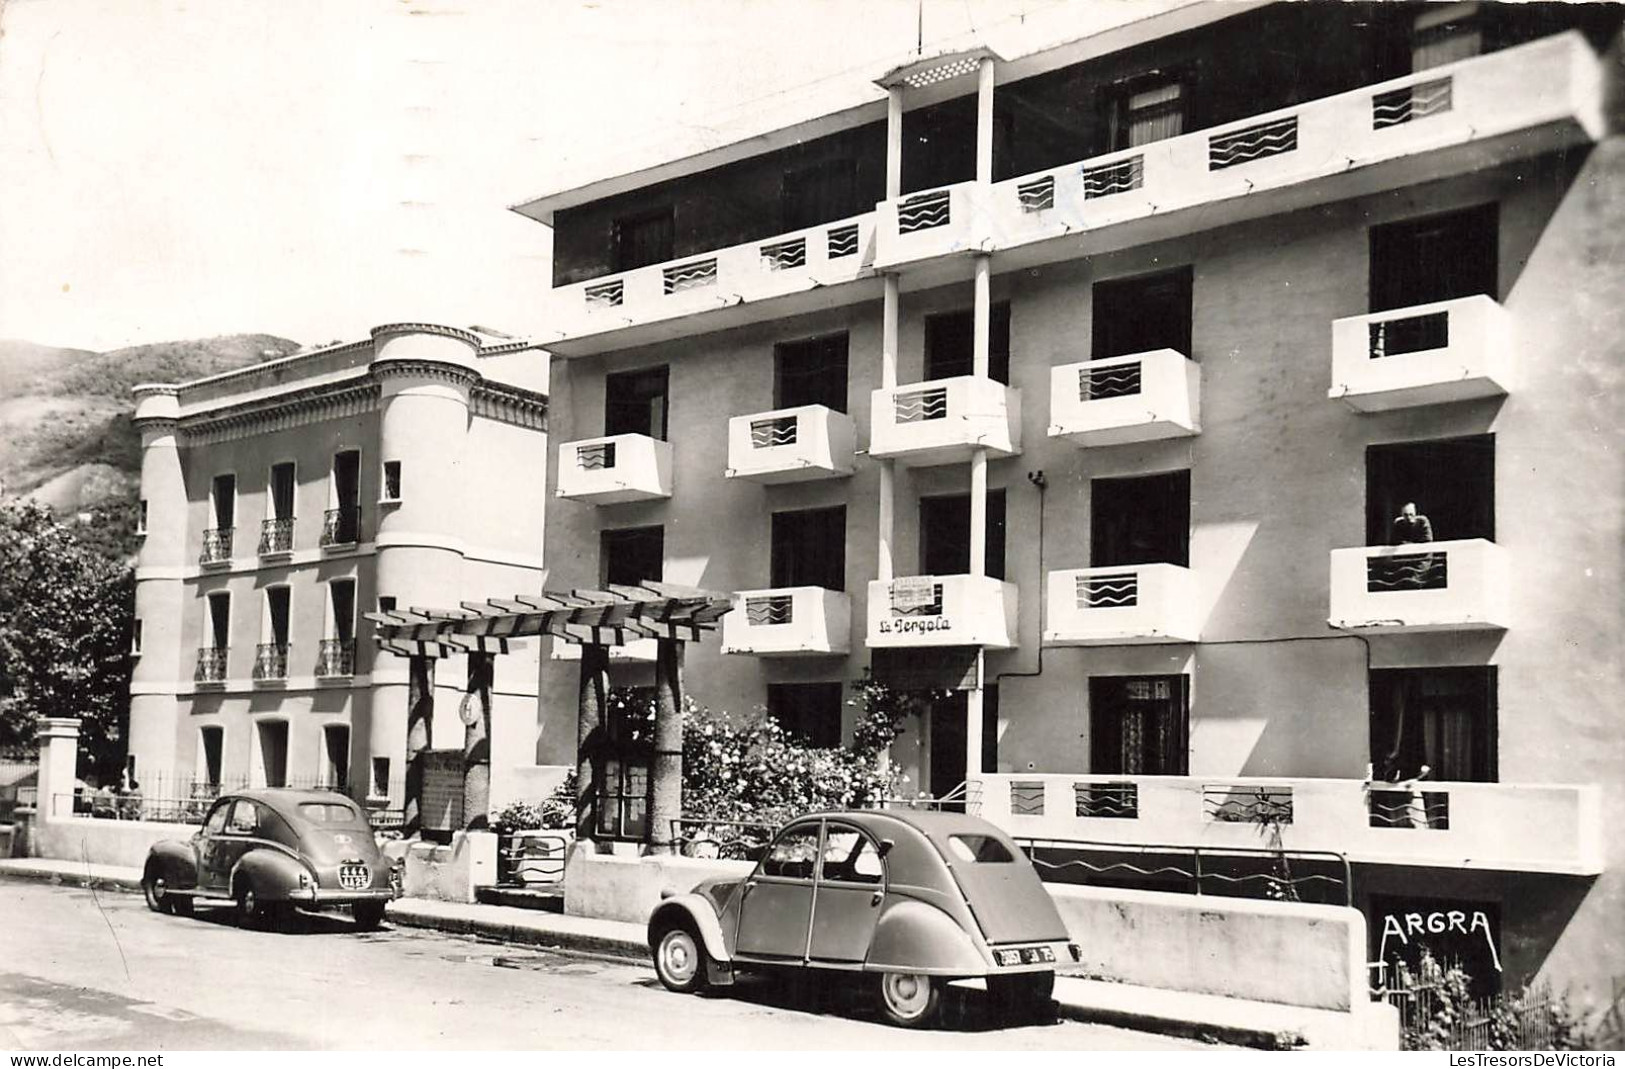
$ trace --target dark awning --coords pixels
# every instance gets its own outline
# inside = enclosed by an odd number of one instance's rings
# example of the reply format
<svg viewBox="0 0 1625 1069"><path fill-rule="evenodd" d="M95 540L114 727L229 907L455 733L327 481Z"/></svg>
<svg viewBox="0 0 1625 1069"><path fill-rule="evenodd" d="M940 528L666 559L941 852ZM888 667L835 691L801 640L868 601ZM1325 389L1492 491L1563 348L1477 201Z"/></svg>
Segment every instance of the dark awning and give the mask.
<svg viewBox="0 0 1625 1069"><path fill-rule="evenodd" d="M955 646L938 648L874 649L871 654L871 671L876 680L900 690L973 690L976 683L976 665L978 646Z"/></svg>

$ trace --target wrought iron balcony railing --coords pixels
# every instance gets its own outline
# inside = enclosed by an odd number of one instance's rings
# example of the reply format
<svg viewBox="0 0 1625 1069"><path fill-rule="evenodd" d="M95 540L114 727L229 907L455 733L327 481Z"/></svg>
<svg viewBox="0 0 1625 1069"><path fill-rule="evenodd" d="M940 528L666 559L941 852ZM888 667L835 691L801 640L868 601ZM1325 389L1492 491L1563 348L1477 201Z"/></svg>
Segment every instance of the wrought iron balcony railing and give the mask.
<svg viewBox="0 0 1625 1069"><path fill-rule="evenodd" d="M222 563L230 560L232 556L234 528L222 528L208 529L203 532L203 544L199 559L201 564Z"/></svg>
<svg viewBox="0 0 1625 1069"><path fill-rule="evenodd" d="M223 682L226 678L228 648L224 647L205 647L198 650L197 664L194 675L194 682Z"/></svg>
<svg viewBox="0 0 1625 1069"><path fill-rule="evenodd" d="M293 547L293 535L294 521L292 517L263 520L258 549L258 555L265 555L291 552Z"/></svg>
<svg viewBox="0 0 1625 1069"><path fill-rule="evenodd" d="M288 675L288 658L289 646L285 643L280 643L258 644L252 675L254 680L279 680L286 679Z"/></svg>
<svg viewBox="0 0 1625 1069"><path fill-rule="evenodd" d="M361 508L357 505L326 510L321 538L321 546L346 545L360 542Z"/></svg>
<svg viewBox="0 0 1625 1069"><path fill-rule="evenodd" d="M315 675L319 678L345 677L354 675L355 661L355 639L323 639L320 646Z"/></svg>

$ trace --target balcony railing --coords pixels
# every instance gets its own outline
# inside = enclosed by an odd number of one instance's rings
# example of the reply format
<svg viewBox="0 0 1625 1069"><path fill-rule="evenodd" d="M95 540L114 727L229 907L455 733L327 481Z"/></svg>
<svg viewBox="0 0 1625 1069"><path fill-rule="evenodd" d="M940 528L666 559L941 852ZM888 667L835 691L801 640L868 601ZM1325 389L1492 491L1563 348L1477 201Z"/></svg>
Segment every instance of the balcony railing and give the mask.
<svg viewBox="0 0 1625 1069"><path fill-rule="evenodd" d="M1330 623L1336 627L1379 632L1494 629L1510 627L1507 592L1507 565L1503 549L1482 538L1391 546L1361 547L1332 550L1330 568Z"/></svg>
<svg viewBox="0 0 1625 1069"><path fill-rule="evenodd" d="M1502 395L1509 391L1512 373L1511 323L1505 309L1489 296L1480 295L1336 320L1333 324L1333 385L1328 394L1361 411L1376 411Z"/></svg>
<svg viewBox="0 0 1625 1069"><path fill-rule="evenodd" d="M602 505L671 497L671 444L645 435L628 434L564 443L560 446L555 496Z"/></svg>
<svg viewBox="0 0 1625 1069"><path fill-rule="evenodd" d="M194 682L205 683L220 683L226 680L228 651L226 647L205 647L198 649L197 660L194 676Z"/></svg>
<svg viewBox="0 0 1625 1069"><path fill-rule="evenodd" d="M888 582L875 580L868 585L867 640L870 647L979 646L1004 649L1015 645L1018 597L1016 585L986 576L948 575L899 578Z"/></svg>
<svg viewBox="0 0 1625 1069"><path fill-rule="evenodd" d="M845 593L820 587L796 587L739 592L735 596L735 609L723 618L722 648L724 653L751 654L763 656L834 655L847 654L850 649L850 599Z"/></svg>
<svg viewBox="0 0 1625 1069"><path fill-rule="evenodd" d="M1080 446L1102 446L1187 436L1199 433L1200 367L1171 348L1126 356L1052 367L1049 435L1067 438Z"/></svg>
<svg viewBox="0 0 1625 1069"><path fill-rule="evenodd" d="M350 545L360 542L361 510L360 506L348 506L327 510L324 515L324 521L320 544L323 547Z"/></svg>
<svg viewBox="0 0 1625 1069"><path fill-rule="evenodd" d="M354 639L334 639L322 639L319 648L315 674L317 678L349 677L355 675L355 659L356 645Z"/></svg>
<svg viewBox="0 0 1625 1069"><path fill-rule="evenodd" d="M1195 577L1187 567L1158 563L1049 572L1047 589L1048 623L1043 642L1052 645L1106 645L1195 642L1200 638L1200 618Z"/></svg>
<svg viewBox="0 0 1625 1069"><path fill-rule="evenodd" d="M1289 851L1331 851L1367 863L1573 874L1600 873L1603 860L1600 797L1595 786L1432 782L1388 785L1351 779L1027 774L971 776L979 788L979 815L1015 836L1139 847L1147 843L1219 848L1276 847Z"/></svg>
<svg viewBox="0 0 1625 1069"><path fill-rule="evenodd" d="M729 461L726 477L750 479L765 483L785 483L851 475L854 466L855 432L851 417L818 404L731 418L729 422Z"/></svg>
<svg viewBox="0 0 1625 1069"><path fill-rule="evenodd" d="M234 528L222 528L206 529L203 533L203 539L199 562L204 565L221 564L228 562L232 559Z"/></svg>
<svg viewBox="0 0 1625 1069"><path fill-rule="evenodd" d="M1021 392L989 378L962 376L873 391L872 395L870 456L894 457L911 466L964 462L980 447L996 458L1020 453Z"/></svg>
<svg viewBox="0 0 1625 1069"><path fill-rule="evenodd" d="M877 211L875 267L879 268L921 262L978 250L992 251L995 241L985 204L987 188L973 181L908 195L882 203ZM1042 180L1048 176L1040 176L1028 185L1025 197L1017 193L1016 210L1040 211L1043 200ZM1048 199L1053 202L1053 186Z"/></svg>
<svg viewBox="0 0 1625 1069"><path fill-rule="evenodd" d="M288 660L289 646L285 643L259 644L256 648L256 656L252 674L253 680L285 680L288 675Z"/></svg>
<svg viewBox="0 0 1625 1069"><path fill-rule="evenodd" d="M293 549L294 517L267 519L263 520L257 553L261 556L290 553Z"/></svg>

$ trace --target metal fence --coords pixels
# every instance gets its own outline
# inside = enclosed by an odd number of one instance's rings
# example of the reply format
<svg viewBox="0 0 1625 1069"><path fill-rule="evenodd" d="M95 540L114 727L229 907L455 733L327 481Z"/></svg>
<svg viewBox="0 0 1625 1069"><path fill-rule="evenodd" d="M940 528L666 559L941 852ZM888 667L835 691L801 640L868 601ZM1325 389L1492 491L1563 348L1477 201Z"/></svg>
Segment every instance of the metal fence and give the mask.
<svg viewBox="0 0 1625 1069"><path fill-rule="evenodd" d="M1567 999L1542 983L1517 992L1465 998L1459 985L1442 976L1419 981L1404 967L1394 976L1383 963L1371 963L1374 977L1389 976L1390 982L1375 985L1372 997L1394 1006L1400 1016L1402 1047L1411 1050L1482 1051L1523 1051L1585 1049L1594 1038L1568 1005Z"/></svg>
<svg viewBox="0 0 1625 1069"><path fill-rule="evenodd" d="M1166 844L1130 844L1097 841L1015 838L1046 882L1135 887L1193 894L1352 905L1352 872L1346 855L1327 851L1280 851L1261 848L1227 848Z"/></svg>

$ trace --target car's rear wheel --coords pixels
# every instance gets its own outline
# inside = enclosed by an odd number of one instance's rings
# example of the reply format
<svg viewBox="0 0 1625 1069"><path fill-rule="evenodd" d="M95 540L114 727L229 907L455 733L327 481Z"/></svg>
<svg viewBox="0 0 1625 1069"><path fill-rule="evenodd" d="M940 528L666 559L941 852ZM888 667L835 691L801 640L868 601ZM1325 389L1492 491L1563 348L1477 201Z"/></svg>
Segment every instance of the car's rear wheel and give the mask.
<svg viewBox="0 0 1625 1069"><path fill-rule="evenodd" d="M654 943L654 962L658 977L665 987L675 992L684 993L698 992L706 986L707 955L702 942L691 926L674 923L662 929Z"/></svg>
<svg viewBox="0 0 1625 1069"><path fill-rule="evenodd" d="M236 901L235 918L238 926L246 929L257 927L265 922L267 915L265 908L254 885L249 880L241 880L238 885L235 897Z"/></svg>
<svg viewBox="0 0 1625 1069"><path fill-rule="evenodd" d="M910 973L883 973L878 978L879 1006L883 1016L889 1023L902 1027L912 1028L925 1027L935 1019L940 1008L942 983L935 977Z"/></svg>
<svg viewBox="0 0 1625 1069"><path fill-rule="evenodd" d="M144 874L141 885L146 903L150 910L160 913L174 913L177 899L169 895L167 882L160 869L150 865Z"/></svg>
<svg viewBox="0 0 1625 1069"><path fill-rule="evenodd" d="M351 910L354 921L357 928L364 931L369 931L377 929L383 921L385 914L385 903L381 901L361 901L353 904Z"/></svg>
<svg viewBox="0 0 1625 1069"><path fill-rule="evenodd" d="M1054 1015L1053 995L1056 975L1052 972L987 977L987 988L992 1009L1001 1019L1020 1022L1041 1021Z"/></svg>

